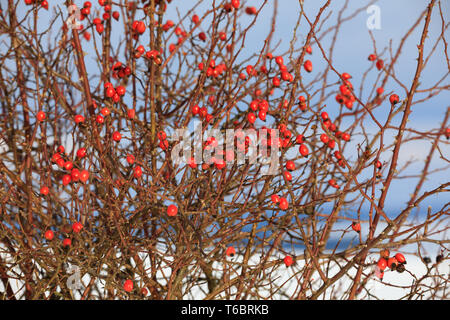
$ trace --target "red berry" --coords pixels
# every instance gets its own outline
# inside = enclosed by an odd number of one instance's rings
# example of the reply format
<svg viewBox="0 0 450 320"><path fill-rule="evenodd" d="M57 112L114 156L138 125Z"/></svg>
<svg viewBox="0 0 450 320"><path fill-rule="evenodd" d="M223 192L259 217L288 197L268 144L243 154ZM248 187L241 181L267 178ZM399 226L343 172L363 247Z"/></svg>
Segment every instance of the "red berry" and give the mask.
<svg viewBox="0 0 450 320"><path fill-rule="evenodd" d="M236 252L234 248L234 247L231 246L227 248L226 253L227 256L232 257L234 256Z"/></svg>
<svg viewBox="0 0 450 320"><path fill-rule="evenodd" d="M347 80L351 78L351 75L347 73L342 73L342 75L341 75L344 80Z"/></svg>
<svg viewBox="0 0 450 320"><path fill-rule="evenodd" d="M285 171L284 174L284 178L285 176L286 180L290 181L292 180L292 176L290 172L289 171Z"/></svg>
<svg viewBox="0 0 450 320"><path fill-rule="evenodd" d="M335 144L336 144L335 140L331 140L331 138L328 143L328 147L331 149L334 149L335 148Z"/></svg>
<svg viewBox="0 0 450 320"><path fill-rule="evenodd" d="M89 172L87 170L83 170L80 172L80 176L79 178L81 182L85 183L89 178Z"/></svg>
<svg viewBox="0 0 450 320"><path fill-rule="evenodd" d="M204 32L200 32L199 35L198 34L200 40L205 41L206 41L207 38L205 33Z"/></svg>
<svg viewBox="0 0 450 320"><path fill-rule="evenodd" d="M305 157L308 156L309 152L309 151L307 147L305 144L301 144L299 148L299 151L301 155Z"/></svg>
<svg viewBox="0 0 450 320"><path fill-rule="evenodd" d="M396 94L392 94L389 98L390 103L393 105L397 104L399 101L399 96Z"/></svg>
<svg viewBox="0 0 450 320"><path fill-rule="evenodd" d="M342 135L342 139L345 141L349 141L350 139L350 134L346 133L343 133Z"/></svg>
<svg viewBox="0 0 450 320"><path fill-rule="evenodd" d="M281 86L280 85L280 79L278 77L274 77L272 80L273 85L277 87Z"/></svg>
<svg viewBox="0 0 450 320"><path fill-rule="evenodd" d="M75 123L78 123L76 124L83 122L84 122L85 119L84 116L80 115L76 115L74 118Z"/></svg>
<svg viewBox="0 0 450 320"><path fill-rule="evenodd" d="M71 246L72 242L70 238L65 238L63 241L63 247Z"/></svg>
<svg viewBox="0 0 450 320"><path fill-rule="evenodd" d="M177 206L176 206L172 204L168 206L167 211L168 216L171 216L172 217L177 215L178 210Z"/></svg>
<svg viewBox="0 0 450 320"><path fill-rule="evenodd" d="M127 115L129 119L134 119L135 115L135 109L128 109L127 111Z"/></svg>
<svg viewBox="0 0 450 320"><path fill-rule="evenodd" d="M378 59L380 60L377 60L376 65L377 69L379 70L383 69L384 65L384 61L382 59Z"/></svg>
<svg viewBox="0 0 450 320"><path fill-rule="evenodd" d="M167 150L169 145L167 140L161 140L159 144L159 147L163 150Z"/></svg>
<svg viewBox="0 0 450 320"><path fill-rule="evenodd" d="M103 116L107 116L111 113L110 112L109 108L105 107L100 110L102 111L100 111Z"/></svg>
<svg viewBox="0 0 450 320"><path fill-rule="evenodd" d="M122 138L120 133L117 131L115 131L112 136L113 140L117 142L119 142L121 139Z"/></svg>
<svg viewBox="0 0 450 320"><path fill-rule="evenodd" d="M197 14L194 14L192 18L193 23L197 25L199 22L199 18Z"/></svg>
<svg viewBox="0 0 450 320"><path fill-rule="evenodd" d="M282 56L278 56L275 58L275 62L280 66L284 64L283 58Z"/></svg>
<svg viewBox="0 0 450 320"><path fill-rule="evenodd" d="M368 60L371 61L375 61L377 58L378 57L374 54L370 54L368 57Z"/></svg>
<svg viewBox="0 0 450 320"><path fill-rule="evenodd" d="M71 173L71 177L74 182L78 181L80 177L80 173L78 169L74 168L75 169L72 169Z"/></svg>
<svg viewBox="0 0 450 320"><path fill-rule="evenodd" d="M41 186L40 193L40 194L45 196L48 195L49 191L49 188L47 186L43 186L42 188Z"/></svg>
<svg viewBox="0 0 450 320"><path fill-rule="evenodd" d="M234 8L237 9L240 7L240 1L238 0L232 0L231 3Z"/></svg>
<svg viewBox="0 0 450 320"><path fill-rule="evenodd" d="M406 264L406 260L403 254L399 253L398 252L395 256L395 257L398 262L398 263L405 264Z"/></svg>
<svg viewBox="0 0 450 320"><path fill-rule="evenodd" d="M339 189L339 186L334 179L330 179L328 182L330 186L335 187L333 188Z"/></svg>
<svg viewBox="0 0 450 320"><path fill-rule="evenodd" d="M131 292L133 289L133 285L134 287L133 281L128 279L128 280L125 281L123 287L126 292Z"/></svg>
<svg viewBox="0 0 450 320"><path fill-rule="evenodd" d="M142 176L142 168L140 166L136 166L134 169L134 177L139 178Z"/></svg>
<svg viewBox="0 0 450 320"><path fill-rule="evenodd" d="M145 22L139 21L136 26L136 30L139 34L143 34L145 31L146 27L144 23Z"/></svg>
<svg viewBox="0 0 450 320"><path fill-rule="evenodd" d="M191 112L195 115L199 114L200 110L200 107L197 105L195 105L191 107Z"/></svg>
<svg viewBox="0 0 450 320"><path fill-rule="evenodd" d="M387 262L387 266L392 270L393 270L397 267L398 263L397 259L394 257L390 257L392 258L389 258Z"/></svg>
<svg viewBox="0 0 450 320"><path fill-rule="evenodd" d="M271 196L271 201L275 204L279 202L280 201L280 197L278 195L274 194Z"/></svg>
<svg viewBox="0 0 450 320"><path fill-rule="evenodd" d="M281 210L285 210L288 209L289 205L289 204L286 198L282 197L280 197L279 203L279 207Z"/></svg>
<svg viewBox="0 0 450 320"><path fill-rule="evenodd" d="M68 185L71 181L71 175L66 174L68 175L64 175L62 179L62 180L64 186Z"/></svg>
<svg viewBox="0 0 450 320"><path fill-rule="evenodd" d="M104 27L102 23L98 23L97 25L96 23L96 31L100 34L104 31Z"/></svg>
<svg viewBox="0 0 450 320"><path fill-rule="evenodd" d="M125 87L123 86L118 86L116 89L116 93L120 96L121 96L125 95L126 91Z"/></svg>
<svg viewBox="0 0 450 320"><path fill-rule="evenodd" d="M306 60L304 64L304 69L308 72L312 72L313 66L312 67L312 62L310 60Z"/></svg>
<svg viewBox="0 0 450 320"><path fill-rule="evenodd" d="M45 239L49 240L50 242L54 237L54 232L51 230L47 230L44 235Z"/></svg>
<svg viewBox="0 0 450 320"><path fill-rule="evenodd" d="M253 6L251 7L247 7L245 10L245 11L247 14L252 15L256 14L257 10L255 6L254 8Z"/></svg>
<svg viewBox="0 0 450 320"><path fill-rule="evenodd" d="M83 33L83 37L88 41L90 41L91 35L88 31L86 31Z"/></svg>
<svg viewBox="0 0 450 320"><path fill-rule="evenodd" d="M191 157L188 163L188 165L192 168L197 168L197 163L196 165L195 158L193 157Z"/></svg>
<svg viewBox="0 0 450 320"><path fill-rule="evenodd" d="M80 222L75 222L72 226L72 230L76 233L78 233L82 230L83 226Z"/></svg>
<svg viewBox="0 0 450 320"><path fill-rule="evenodd" d="M382 164L379 160L375 163L377 164L375 165L377 169L381 169L382 165Z"/></svg>
<svg viewBox="0 0 450 320"><path fill-rule="evenodd" d="M159 131L157 134L158 139L161 140L166 140L167 136L165 132L163 131Z"/></svg>
<svg viewBox="0 0 450 320"><path fill-rule="evenodd" d="M352 224L352 228L354 231L359 233L361 231L361 227L360 223L354 222Z"/></svg>
<svg viewBox="0 0 450 320"><path fill-rule="evenodd" d="M258 117L263 121L267 120L266 119L266 111L260 110L258 114Z"/></svg>
<svg viewBox="0 0 450 320"><path fill-rule="evenodd" d="M64 164L64 169L68 170L68 171L72 170L73 166L73 163L70 161L66 161Z"/></svg>
<svg viewBox="0 0 450 320"><path fill-rule="evenodd" d="M256 121L256 117L254 113L249 113L247 116L248 121L252 124Z"/></svg>
<svg viewBox="0 0 450 320"><path fill-rule="evenodd" d="M327 143L329 142L329 138L325 133L321 135L320 138L321 141L326 144Z"/></svg>
<svg viewBox="0 0 450 320"><path fill-rule="evenodd" d="M135 162L135 158L134 155L130 154L128 154L126 158L126 159L129 164L133 164Z"/></svg>
<svg viewBox="0 0 450 320"><path fill-rule="evenodd" d="M104 119L102 115L97 115L96 118L96 122L100 124L103 124L104 123Z"/></svg>
<svg viewBox="0 0 450 320"><path fill-rule="evenodd" d="M382 258L381 257L378 261L377 265L380 270L383 271L385 270L387 266L387 262L386 259Z"/></svg>
<svg viewBox="0 0 450 320"><path fill-rule="evenodd" d="M41 121L45 120L46 116L46 115L43 111L39 111L36 115L36 117L38 121Z"/></svg>
<svg viewBox="0 0 450 320"><path fill-rule="evenodd" d="M106 90L106 96L110 98L112 98L116 92L114 88L111 86L109 86Z"/></svg>
<svg viewBox="0 0 450 320"><path fill-rule="evenodd" d="M322 112L321 115L321 117L324 121L329 119L329 116L327 112Z"/></svg>
<svg viewBox="0 0 450 320"><path fill-rule="evenodd" d="M292 160L288 160L286 163L286 169L291 171L295 170L295 164Z"/></svg>
<svg viewBox="0 0 450 320"><path fill-rule="evenodd" d="M292 257L288 255L288 256L285 257L284 260L283 260L286 266L287 267L291 266L293 263L293 259Z"/></svg>

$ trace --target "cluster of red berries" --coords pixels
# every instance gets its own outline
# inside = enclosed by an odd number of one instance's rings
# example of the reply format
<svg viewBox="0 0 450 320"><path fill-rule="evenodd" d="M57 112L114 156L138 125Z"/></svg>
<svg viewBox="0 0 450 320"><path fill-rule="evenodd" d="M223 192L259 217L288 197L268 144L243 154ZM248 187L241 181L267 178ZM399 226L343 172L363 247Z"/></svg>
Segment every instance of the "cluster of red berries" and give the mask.
<svg viewBox="0 0 450 320"><path fill-rule="evenodd" d="M83 228L83 225L79 222L75 222L74 224L73 222L71 229L69 229L63 230L66 235L66 236L63 240L62 245L63 247L67 247L71 246L72 242L71 238L67 236L69 232L70 234L70 230L71 230L75 233L80 233ZM49 229L44 234L45 239L49 241L53 240L55 235L54 231L53 231Z"/></svg>
<svg viewBox="0 0 450 320"><path fill-rule="evenodd" d="M99 4L103 7L104 11L104 12L101 19L98 17L94 18L93 21L92 21L96 28L96 31L100 34L102 34L104 30L104 25L103 23L111 18L111 15L117 22L121 14L117 11L113 11L112 14L110 13L112 8L110 4L107 4L105 0L99 0ZM81 15L80 20L84 20L85 17L90 14L91 3L87 0L84 4L83 8L81 11ZM85 39L89 41L90 37L90 34L86 31L84 34Z"/></svg>
<svg viewBox="0 0 450 320"><path fill-rule="evenodd" d="M157 134L157 136L159 140L159 147L163 150L167 150L169 146L169 144L167 140L167 136L165 132L163 131L159 131Z"/></svg>
<svg viewBox="0 0 450 320"><path fill-rule="evenodd" d="M105 90L105 95L109 98L110 98L115 102L113 103L117 103L120 101L121 97L125 95L126 91L125 87L120 85L115 88L113 86L110 82L106 82L104 86Z"/></svg>
<svg viewBox="0 0 450 320"><path fill-rule="evenodd" d="M74 168L73 163L69 160L63 160L67 157L64 152L65 151L63 146L60 146L57 152L53 154L51 159L53 163L56 163L59 167L67 172L70 171L70 175L68 172L62 176L62 182L65 187L72 182L82 181L80 182L85 183L89 180L89 171L83 169L81 172L78 168ZM77 157L81 159L86 155L86 148L80 148L77 152ZM48 189L44 189L43 193L41 187L41 194L46 195L48 194Z"/></svg>
<svg viewBox="0 0 450 320"><path fill-rule="evenodd" d="M112 76L115 80L116 79L127 77L131 74L131 68L125 65L124 65L119 61L117 61L112 67ZM112 58L110 58L111 63L112 62Z"/></svg>
<svg viewBox="0 0 450 320"><path fill-rule="evenodd" d="M164 32L166 32L170 30L174 25L174 22L172 20L168 20L167 22L166 20L166 23L162 25L162 28Z"/></svg>
<svg viewBox="0 0 450 320"><path fill-rule="evenodd" d="M289 206L289 202L288 201L285 197L281 197L275 194L274 193L271 197L271 200L273 204L278 204L279 208L279 209L283 210L287 210Z"/></svg>
<svg viewBox="0 0 450 320"><path fill-rule="evenodd" d="M404 255L400 253L396 253L395 256L390 257L390 252L388 249L384 249L380 251L380 258L377 263L378 272L378 276L382 281L384 274L384 272L387 267L391 269L391 271L396 271L400 273L404 272L405 270L406 259L405 259Z"/></svg>
<svg viewBox="0 0 450 320"><path fill-rule="evenodd" d="M379 70L383 69L384 65L384 61L383 60L378 58L375 54L370 54L368 58L369 61L376 61L376 68Z"/></svg>
<svg viewBox="0 0 450 320"><path fill-rule="evenodd" d="M171 53L175 51L176 47L178 45L182 44L184 42L188 35L186 31L181 29L180 27L176 27L174 32L178 37L178 38L177 45L173 43L169 44L169 52ZM198 37L204 41L206 40L206 34L205 34L202 32Z"/></svg>
<svg viewBox="0 0 450 320"><path fill-rule="evenodd" d="M307 110L307 105L306 98L302 95L300 95L298 99L298 102L300 110L304 112L305 111Z"/></svg>
<svg viewBox="0 0 450 320"><path fill-rule="evenodd" d="M25 0L25 4L28 5L32 5L37 3L40 2L41 7L47 10L48 10L48 1L46 0L41 0L43 1L37 0Z"/></svg>
<svg viewBox="0 0 450 320"><path fill-rule="evenodd" d="M253 112L249 112L247 116L247 119L250 124L254 124L256 120L256 116L254 112L258 112L258 117L261 121L265 121L266 119L267 113L269 110L269 105L266 99L255 99L250 103L249 107Z"/></svg>
<svg viewBox="0 0 450 320"><path fill-rule="evenodd" d="M224 3L224 8L227 12L231 12L234 9L238 9L240 6L240 1L238 0L232 0L232 1L225 4Z"/></svg>
<svg viewBox="0 0 450 320"><path fill-rule="evenodd" d="M142 21L134 20L132 24L133 37L136 41L138 39L140 35L141 35L145 32L146 28L146 26L144 22Z"/></svg>
<svg viewBox="0 0 450 320"><path fill-rule="evenodd" d="M105 120L105 116L106 118L111 113L108 107L104 107L102 108L101 108L100 112L101 113L96 116L96 122L99 124L103 124ZM97 107L94 101L94 108L96 109ZM112 88L112 85L111 86ZM113 89L114 91L114 88Z"/></svg>
<svg viewBox="0 0 450 320"><path fill-rule="evenodd" d="M135 50L134 55L136 59L140 58L141 56L145 54L145 57L149 59L155 63L155 64L159 65L162 63L161 52L163 51L153 50L145 51L145 49L143 45L139 45Z"/></svg>
<svg viewBox="0 0 450 320"><path fill-rule="evenodd" d="M287 67L285 66L283 58L281 56L277 56L276 58L275 56L275 61L279 68L280 73L281 72L280 76L281 80L289 82L293 82L294 78L290 72L289 74ZM272 78L272 82L275 87L279 87L281 83L280 79L277 77ZM271 59L272 55L268 52L267 58Z"/></svg>
<svg viewBox="0 0 450 320"><path fill-rule="evenodd" d="M351 90L353 90L353 86L350 80L348 80L352 77L347 73L343 73L341 76L343 80L343 81L339 88L340 93L338 93L335 97L336 101L340 104L343 105L350 110L353 108L353 105L356 100L356 99Z"/></svg>
<svg viewBox="0 0 450 320"><path fill-rule="evenodd" d="M218 78L223 72L227 70L227 68L225 64L223 63L216 65L216 63L214 59L211 59L208 68L206 69L206 73L207 77L209 77ZM204 70L205 65L202 61L198 66L198 69L202 71Z"/></svg>
<svg viewBox="0 0 450 320"><path fill-rule="evenodd" d="M213 118L214 117L210 114L208 112L207 108L204 106L200 108L198 105L194 105L191 107L191 111L194 116L198 114L200 118L206 120L206 122L210 122Z"/></svg>

